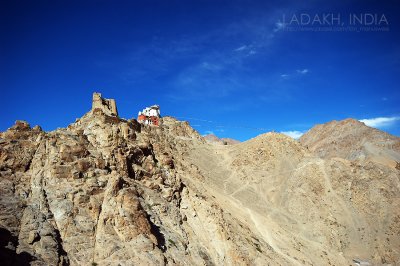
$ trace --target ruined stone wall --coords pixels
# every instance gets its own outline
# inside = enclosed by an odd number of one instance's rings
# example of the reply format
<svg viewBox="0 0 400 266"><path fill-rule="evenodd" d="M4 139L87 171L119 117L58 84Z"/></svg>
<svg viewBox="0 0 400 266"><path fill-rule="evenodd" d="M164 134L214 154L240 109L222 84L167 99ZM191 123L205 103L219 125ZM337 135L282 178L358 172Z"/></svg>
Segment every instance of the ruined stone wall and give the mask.
<svg viewBox="0 0 400 266"><path fill-rule="evenodd" d="M96 109L98 109L102 110L105 114L114 116L118 116L118 113L115 100L113 99L106 99L101 97L101 93L95 93L97 92L93 93L92 107L92 111Z"/></svg>

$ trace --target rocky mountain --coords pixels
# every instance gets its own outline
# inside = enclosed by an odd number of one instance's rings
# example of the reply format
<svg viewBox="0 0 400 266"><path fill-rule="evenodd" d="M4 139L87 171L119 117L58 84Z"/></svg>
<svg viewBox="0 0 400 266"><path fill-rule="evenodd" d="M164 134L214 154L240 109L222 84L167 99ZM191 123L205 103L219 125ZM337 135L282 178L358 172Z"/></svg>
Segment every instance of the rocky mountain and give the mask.
<svg viewBox="0 0 400 266"><path fill-rule="evenodd" d="M400 162L400 138L394 136L380 130L366 126L364 123L353 119L347 119L342 121L334 121L324 124L315 126L300 138L300 142L307 147L318 156L322 158L330 158L337 157L352 160L369 160L394 167Z"/></svg>
<svg viewBox="0 0 400 266"><path fill-rule="evenodd" d="M92 110L66 128L44 133L39 127L32 128L25 122L19 121L7 131L0 133L0 260L3 265L277 265L352 265L354 259L381 265L400 264L400 189L399 170L370 160L352 161L341 158L321 158L297 141L278 133L267 133L245 142L232 145L216 145L208 142L186 123L170 117L161 118L161 126L144 126L133 119L127 120L103 111L104 107L96 105Z"/></svg>
<svg viewBox="0 0 400 266"><path fill-rule="evenodd" d="M204 136L203 136L206 141L210 143L220 144L225 145L231 145L235 144L240 143L240 141L230 138L220 138L213 134L208 134Z"/></svg>

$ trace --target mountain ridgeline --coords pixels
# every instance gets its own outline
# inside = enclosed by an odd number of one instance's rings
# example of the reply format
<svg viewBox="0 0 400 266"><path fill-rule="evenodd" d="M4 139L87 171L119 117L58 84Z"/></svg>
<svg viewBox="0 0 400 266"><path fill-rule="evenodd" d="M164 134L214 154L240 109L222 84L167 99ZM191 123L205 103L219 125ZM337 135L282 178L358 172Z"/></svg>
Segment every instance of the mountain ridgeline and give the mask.
<svg viewBox="0 0 400 266"><path fill-rule="evenodd" d="M297 141L279 133L267 133L241 143L228 143L213 137L205 139L186 123L170 117L160 118L160 126L139 124L135 119L126 120L97 106L67 127L48 132L20 120L6 131L0 133L0 261L5 265L351 265L356 261L378 265L400 265L400 139L351 119L336 121L314 127Z"/></svg>

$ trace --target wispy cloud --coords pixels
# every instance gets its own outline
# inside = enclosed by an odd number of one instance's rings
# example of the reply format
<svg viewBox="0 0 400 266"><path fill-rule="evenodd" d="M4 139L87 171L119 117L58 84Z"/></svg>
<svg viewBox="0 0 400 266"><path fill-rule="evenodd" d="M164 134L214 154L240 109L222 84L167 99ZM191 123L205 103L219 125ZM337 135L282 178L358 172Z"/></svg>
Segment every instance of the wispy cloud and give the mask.
<svg viewBox="0 0 400 266"><path fill-rule="evenodd" d="M305 132L297 131L282 131L281 133L293 138L294 139L299 139L304 133Z"/></svg>
<svg viewBox="0 0 400 266"><path fill-rule="evenodd" d="M290 73L285 73L280 75L281 78L286 79L298 76L301 76L306 74L309 73L309 69L305 68L306 69L298 69L294 72L295 71L288 72Z"/></svg>
<svg viewBox="0 0 400 266"><path fill-rule="evenodd" d="M248 56L253 55L257 53L257 49L255 45L254 45L248 44L250 45L243 45L239 47L234 49L233 51L235 52L239 52L243 53ZM259 46L258 48L260 48Z"/></svg>
<svg viewBox="0 0 400 266"><path fill-rule="evenodd" d="M399 116L396 116L392 117L380 117L367 119L363 119L359 120L359 121L364 123L365 125L376 128L384 128L392 126L400 121L400 117Z"/></svg>
<svg viewBox="0 0 400 266"><path fill-rule="evenodd" d="M275 23L275 26L273 30L275 32L277 32L284 29L285 25L285 23L278 21L280 22Z"/></svg>
<svg viewBox="0 0 400 266"><path fill-rule="evenodd" d="M307 69L299 69L295 71L298 73L301 74L306 74L310 71Z"/></svg>
<svg viewBox="0 0 400 266"><path fill-rule="evenodd" d="M213 71L217 71L222 70L222 66L220 66L220 65L207 62L202 62L204 63L201 63L200 67L204 68L206 70Z"/></svg>
<svg viewBox="0 0 400 266"><path fill-rule="evenodd" d="M246 50L248 47L247 45L243 45L233 50L236 52L238 52Z"/></svg>
<svg viewBox="0 0 400 266"><path fill-rule="evenodd" d="M233 92L243 89L233 74L233 69L226 68L226 66L203 62L203 63L193 65L184 69L172 80L171 85L174 91L168 96L172 99L177 100L185 100L203 99L207 98L218 99L230 96ZM224 75L220 74L223 70Z"/></svg>
<svg viewBox="0 0 400 266"><path fill-rule="evenodd" d="M210 135L210 134L214 135L216 134L212 131L208 130L204 132L203 136Z"/></svg>
<svg viewBox="0 0 400 266"><path fill-rule="evenodd" d="M244 40L241 44L232 49L202 49L198 57L191 61L192 63L179 70L170 81L168 85L171 87L168 97L173 100L182 100L217 99L231 96L244 90L249 90L267 92L266 84L272 84L268 76L256 76L249 65L259 58L264 58L269 51L266 47L270 45L272 41L265 33L272 31L271 25L259 25L253 21L240 24L229 25L224 28L218 29L206 36L202 40L204 47L208 47L209 43L213 43L217 47L225 48L227 39L236 40L237 36ZM199 41L194 40L197 46ZM192 41L188 40L189 46Z"/></svg>
<svg viewBox="0 0 400 266"><path fill-rule="evenodd" d="M234 94L243 95L242 92L251 90L247 97L260 93L269 97L273 95L282 96L281 88L271 86L276 78L276 73L268 72L266 66L265 73L255 72L252 65L267 61L272 52L275 45L280 40L274 37L274 29L283 26L276 23L276 17L282 14L272 9L268 15L245 17L240 20L227 22L211 30L177 37L172 40L160 34L144 45L138 45L126 56L122 60L126 61L125 67L121 72L120 78L130 85L137 85L148 84L155 87L162 82L164 87L163 93L171 101L199 102L205 99L219 101L224 98L232 97ZM233 101L228 104L237 104Z"/></svg>

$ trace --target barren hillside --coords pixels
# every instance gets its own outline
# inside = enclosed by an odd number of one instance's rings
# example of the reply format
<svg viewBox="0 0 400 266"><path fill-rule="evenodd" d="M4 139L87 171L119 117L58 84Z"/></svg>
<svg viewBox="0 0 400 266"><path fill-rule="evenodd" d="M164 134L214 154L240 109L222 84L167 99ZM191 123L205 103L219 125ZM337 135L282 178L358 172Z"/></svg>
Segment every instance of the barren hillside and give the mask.
<svg viewBox="0 0 400 266"><path fill-rule="evenodd" d="M348 119L340 121L334 121L324 124L315 126L300 138L300 142L307 147L318 156L322 158L329 158L338 157L353 160L370 160L384 164L392 167L396 167L396 163L400 161L400 138L394 136L380 130L369 127L363 123L353 119Z"/></svg>
<svg viewBox="0 0 400 266"><path fill-rule="evenodd" d="M230 145L240 143L240 141L234 139L228 138L220 138L213 134L210 134L203 136L206 141L212 143L224 145Z"/></svg>
<svg viewBox="0 0 400 266"><path fill-rule="evenodd" d="M398 237L399 229L399 173L391 168L371 162L363 164L357 164L339 158L323 160L312 155L298 143L290 138L280 134L268 133L246 142L230 147L202 147L192 153L192 161L196 162L208 182L206 186L223 205L240 220L244 221L258 239L264 240L269 248L284 258L292 265L342 265L351 264L353 258L362 258L368 261L380 264L398 261L400 244Z"/></svg>
<svg viewBox="0 0 400 266"><path fill-rule="evenodd" d="M31 128L26 122L18 122L0 136L0 256L4 266L28 263L35 265L154 265L351 265L354 258L377 264L400 264L400 189L399 170L371 161L350 161L340 158L318 158L299 142L281 134L267 133L245 142L234 145L219 145L207 142L186 123L169 117L162 119L160 127L139 125L135 120L125 120L105 113L100 109L94 109L64 129L46 132L37 127Z"/></svg>

